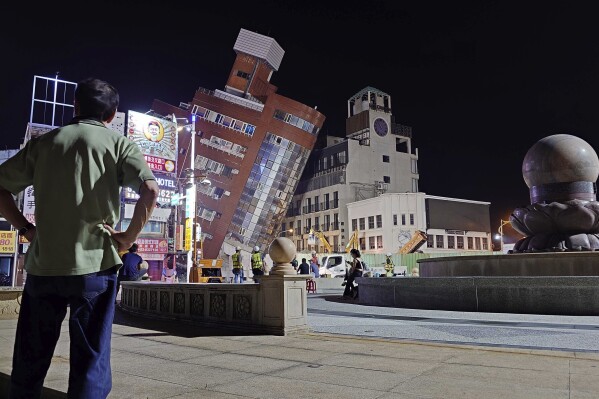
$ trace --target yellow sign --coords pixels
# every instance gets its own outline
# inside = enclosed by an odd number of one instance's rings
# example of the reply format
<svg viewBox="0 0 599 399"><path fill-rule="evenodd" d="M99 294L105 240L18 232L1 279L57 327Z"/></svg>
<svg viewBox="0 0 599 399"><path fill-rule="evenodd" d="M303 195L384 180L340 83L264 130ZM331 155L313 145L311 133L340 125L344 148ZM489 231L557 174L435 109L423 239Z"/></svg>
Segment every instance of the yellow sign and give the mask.
<svg viewBox="0 0 599 399"><path fill-rule="evenodd" d="M17 231L0 231L0 253L16 253L16 241Z"/></svg>
<svg viewBox="0 0 599 399"><path fill-rule="evenodd" d="M190 218L186 218L185 223L185 240L184 247L186 251L190 251L191 250L192 236L192 223Z"/></svg>

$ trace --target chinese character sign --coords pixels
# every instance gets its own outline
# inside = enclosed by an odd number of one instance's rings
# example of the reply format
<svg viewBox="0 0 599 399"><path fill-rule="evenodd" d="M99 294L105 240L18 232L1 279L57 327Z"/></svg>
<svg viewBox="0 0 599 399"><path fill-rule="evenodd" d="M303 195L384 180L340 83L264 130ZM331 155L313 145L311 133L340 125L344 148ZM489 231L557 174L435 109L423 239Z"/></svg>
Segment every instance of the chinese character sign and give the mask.
<svg viewBox="0 0 599 399"><path fill-rule="evenodd" d="M15 253L16 249L16 231L0 231L0 253Z"/></svg>
<svg viewBox="0 0 599 399"><path fill-rule="evenodd" d="M127 137L138 145L148 164L153 171L164 172L175 172L175 164L177 157L177 126L175 122L132 111L129 111L129 115L127 131Z"/></svg>
<svg viewBox="0 0 599 399"><path fill-rule="evenodd" d="M25 217L30 223L35 224L35 195L33 186L30 186L25 189L24 193L23 212L22 212Z"/></svg>
<svg viewBox="0 0 599 399"><path fill-rule="evenodd" d="M177 188L176 179L173 177L166 175L167 174L154 173L156 181L160 189L159 194L157 199L157 203L162 204L170 204L171 199L172 195L176 193ZM139 195L129 188L125 186L124 191L124 195L125 199L135 200L139 199Z"/></svg>
<svg viewBox="0 0 599 399"><path fill-rule="evenodd" d="M139 238L136 242L138 245L138 253L151 253L164 254L168 252L168 240L161 238L157 239L149 238Z"/></svg>

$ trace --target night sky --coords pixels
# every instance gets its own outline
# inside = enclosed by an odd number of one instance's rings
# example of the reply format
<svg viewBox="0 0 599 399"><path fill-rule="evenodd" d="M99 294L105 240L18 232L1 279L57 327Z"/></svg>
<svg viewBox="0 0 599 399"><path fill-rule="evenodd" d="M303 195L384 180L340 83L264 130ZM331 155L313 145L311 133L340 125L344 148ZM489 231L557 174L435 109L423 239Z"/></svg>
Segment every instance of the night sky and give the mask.
<svg viewBox="0 0 599 399"><path fill-rule="evenodd" d="M58 71L62 79L76 81L92 75L113 83L121 93L121 110L147 111L154 97L175 104L192 99L196 87L223 88L235 56L232 46L241 27L274 37L286 52L281 67L271 80L281 94L316 107L328 117L322 131L343 137L348 98L368 84L391 94L396 121L413 127L414 143L420 152L420 190L430 194L492 202L491 223L496 230L500 218L506 219L514 207L528 204L528 190L521 177L521 162L528 148L543 136L558 133L575 134L599 149L599 114L597 107L599 92L599 26L594 8L568 2L505 2L501 1L439 2L343 1L343 7L309 1L179 2L138 1L94 2L94 11L80 5L48 2L35 6L27 2L12 3L1 26L3 51L0 116L3 123L0 147L16 149L22 141L29 114L33 75L53 76ZM517 236L508 227L505 233Z"/></svg>

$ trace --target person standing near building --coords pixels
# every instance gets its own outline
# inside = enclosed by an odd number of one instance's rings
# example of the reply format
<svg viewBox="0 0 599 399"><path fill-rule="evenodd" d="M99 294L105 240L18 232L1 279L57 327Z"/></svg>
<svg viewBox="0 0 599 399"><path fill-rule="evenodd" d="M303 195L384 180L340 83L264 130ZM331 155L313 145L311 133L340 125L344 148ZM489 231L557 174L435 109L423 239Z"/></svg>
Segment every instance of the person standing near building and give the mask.
<svg viewBox="0 0 599 399"><path fill-rule="evenodd" d="M260 248L256 245L253 252L251 256L251 263L252 271L254 278L254 282L258 282L257 276L261 276L264 275L264 264L262 259L262 255L260 252Z"/></svg>
<svg viewBox="0 0 599 399"><path fill-rule="evenodd" d="M386 272L386 276L389 277L393 277L394 267L395 266L392 259L392 254L387 252L386 259L384 266Z"/></svg>
<svg viewBox="0 0 599 399"><path fill-rule="evenodd" d="M111 390L110 344L115 305L117 271L122 262L118 253L131 248L152 213L159 191L153 175L136 144L103 125L114 118L119 100L117 90L106 82L96 79L87 79L78 83L75 93L75 117L69 124L31 140L13 157L0 166L0 212L31 244L24 263L28 276L23 292L15 340L9 398L39 398L61 329L61 325L69 307L70 366L68 398L106 398ZM140 195L127 231L119 232L111 228L120 219L120 186L129 187ZM28 222L16 206L12 196L32 185L35 189L37 227Z"/></svg>
<svg viewBox="0 0 599 399"><path fill-rule="evenodd" d="M236 251L232 256L232 262L234 278L234 283L243 283L243 261L240 247L236 247L235 250Z"/></svg>
<svg viewBox="0 0 599 399"><path fill-rule="evenodd" d="M302 262L298 267L298 274L310 274L310 265L306 262L306 258L302 258Z"/></svg>
<svg viewBox="0 0 599 399"><path fill-rule="evenodd" d="M315 278L318 278L319 276L319 269L318 264L314 262L314 260L313 258L310 265L310 269L312 273L313 273Z"/></svg>

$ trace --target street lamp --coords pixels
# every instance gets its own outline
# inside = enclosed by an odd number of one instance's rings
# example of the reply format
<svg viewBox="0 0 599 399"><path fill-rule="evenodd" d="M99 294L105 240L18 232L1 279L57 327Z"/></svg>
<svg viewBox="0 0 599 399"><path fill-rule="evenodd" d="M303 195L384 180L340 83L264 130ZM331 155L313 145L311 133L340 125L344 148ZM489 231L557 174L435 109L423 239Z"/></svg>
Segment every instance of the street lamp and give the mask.
<svg viewBox="0 0 599 399"><path fill-rule="evenodd" d="M498 234L495 235L495 238L500 240L500 252L503 253L504 242L503 241L503 226L510 224L510 222L511 221L507 220L500 219L500 225L498 229Z"/></svg>
<svg viewBox="0 0 599 399"><path fill-rule="evenodd" d="M293 233L294 230L292 229L288 229L283 231L282 231L277 234L277 237L279 237L284 233Z"/></svg>
<svg viewBox="0 0 599 399"><path fill-rule="evenodd" d="M195 171L195 139L196 133L195 129L196 115L192 113L191 118L191 137L190 160L189 176L187 176L189 179L185 186L185 195L186 199L185 214L186 219L185 226L185 234L186 242L193 242L193 245L189 245L189 248L187 252L187 262L186 266L187 272L187 283L190 283L190 274L195 256L195 234L194 234L196 214L196 196ZM177 118L173 113L172 118L173 122L177 123L177 120L184 120L188 123L188 118ZM190 126L186 124L181 129L177 128L177 132L189 127Z"/></svg>

